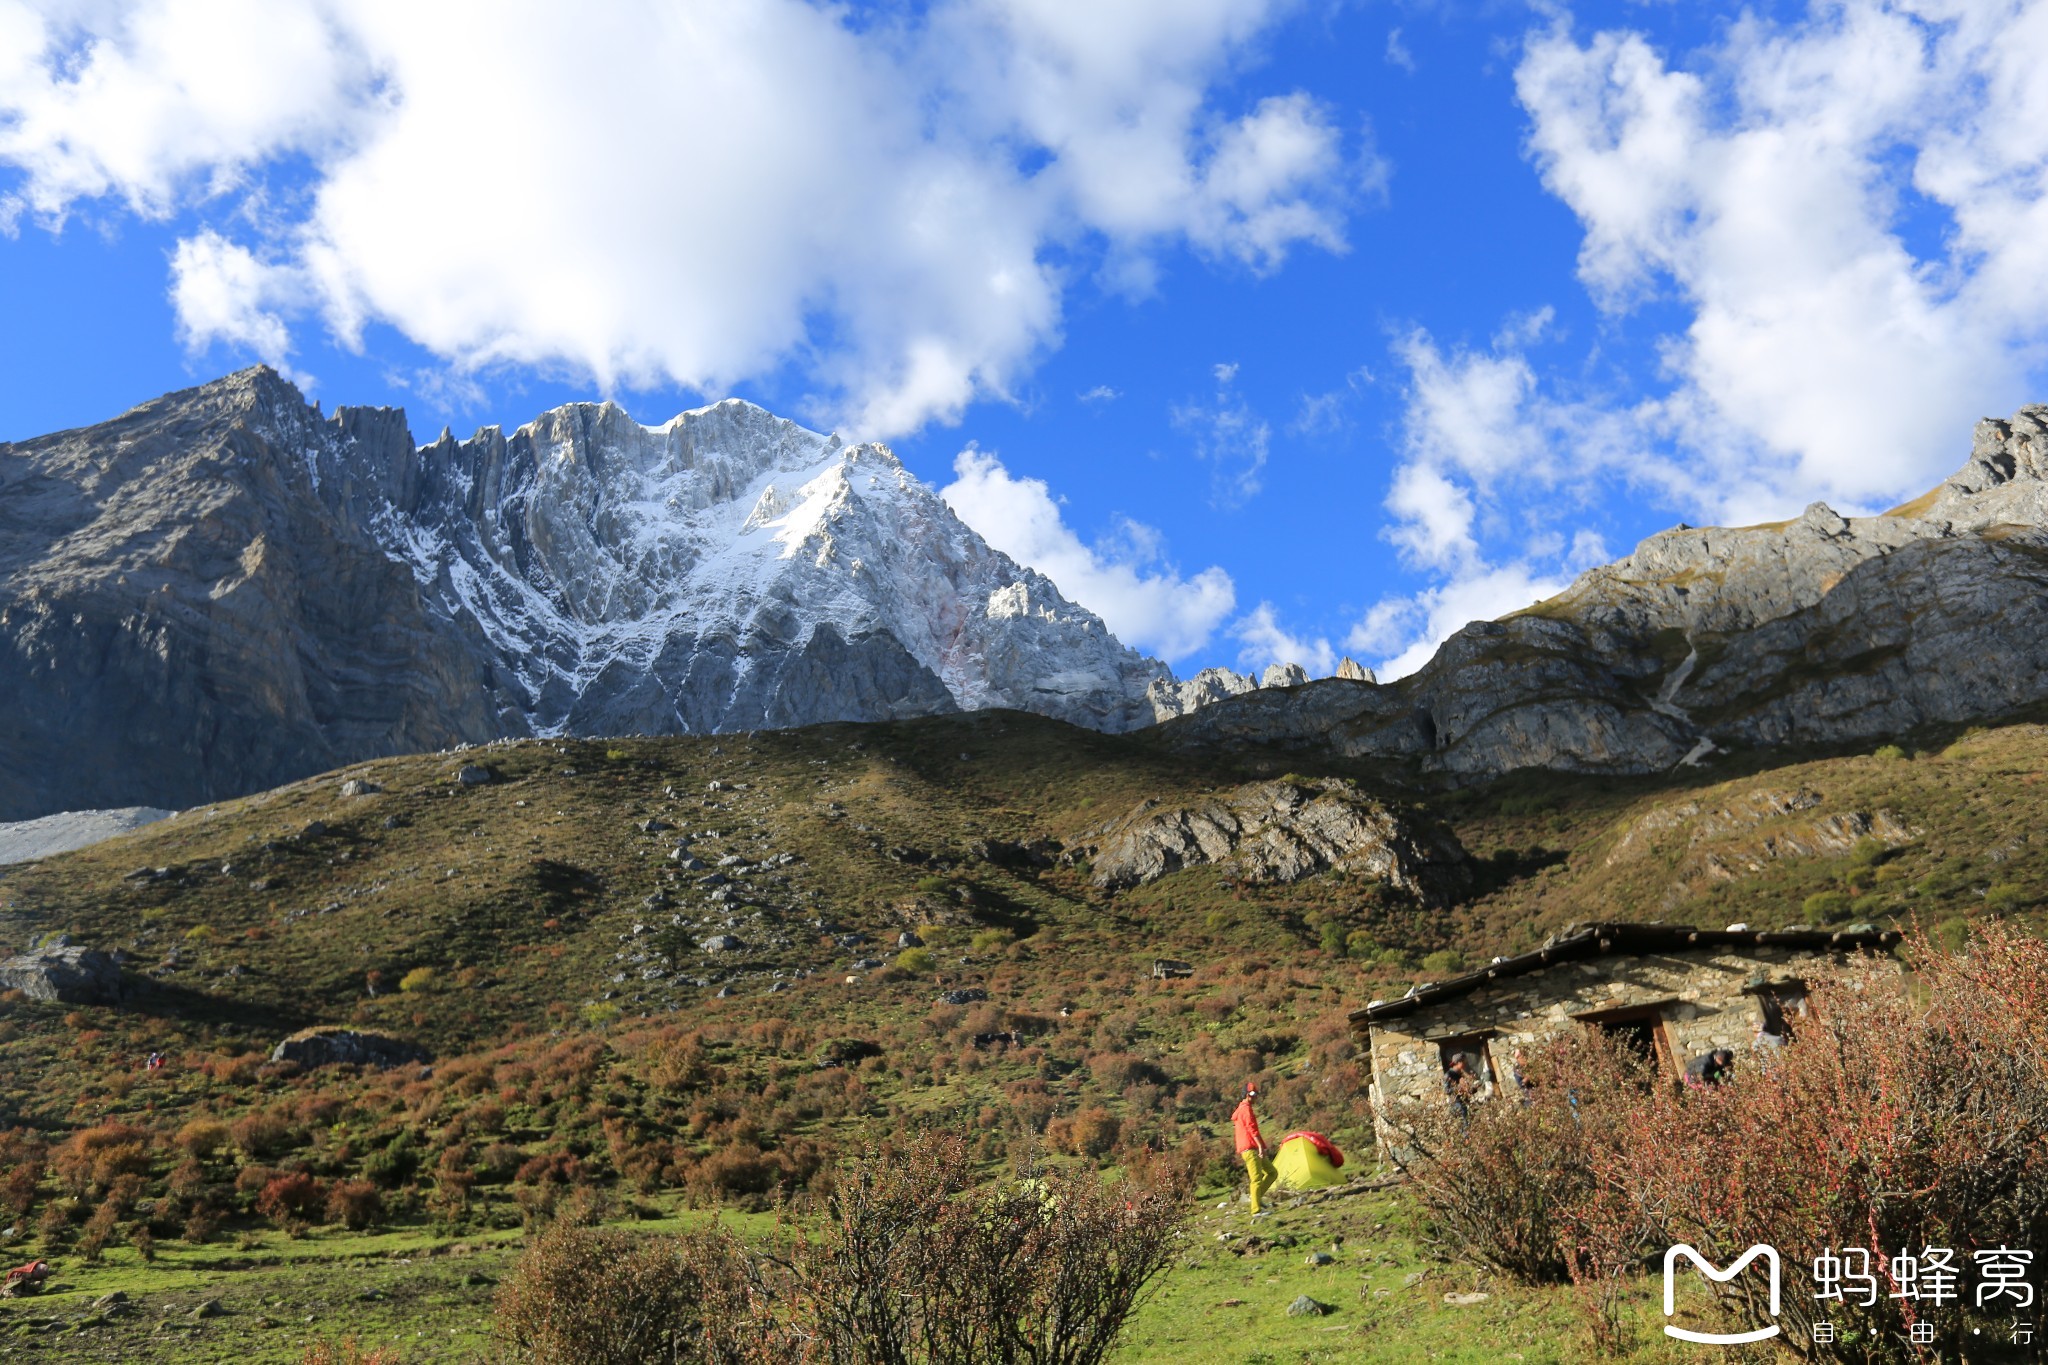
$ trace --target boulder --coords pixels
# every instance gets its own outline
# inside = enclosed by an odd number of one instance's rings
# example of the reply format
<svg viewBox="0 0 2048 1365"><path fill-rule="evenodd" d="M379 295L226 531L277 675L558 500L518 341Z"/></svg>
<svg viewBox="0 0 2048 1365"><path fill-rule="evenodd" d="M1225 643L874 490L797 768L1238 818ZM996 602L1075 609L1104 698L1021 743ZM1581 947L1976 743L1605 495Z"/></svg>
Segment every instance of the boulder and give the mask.
<svg viewBox="0 0 2048 1365"><path fill-rule="evenodd" d="M383 789L377 784L365 779L351 778L343 782L340 787L340 795L345 798L359 797L380 793Z"/></svg>
<svg viewBox="0 0 2048 1365"><path fill-rule="evenodd" d="M1286 1309L1286 1314L1293 1317L1326 1315L1334 1311L1333 1306L1318 1301L1305 1294L1297 1297Z"/></svg>
<svg viewBox="0 0 2048 1365"><path fill-rule="evenodd" d="M376 1031L316 1027L299 1031L279 1042L273 1049L270 1060L294 1062L308 1068L334 1064L352 1064L385 1068L431 1060L431 1053L419 1045Z"/></svg>
<svg viewBox="0 0 2048 1365"><path fill-rule="evenodd" d="M947 991L939 997L939 1003L958 1006L985 1001L989 998L987 990L979 988L967 988Z"/></svg>
<svg viewBox="0 0 2048 1365"><path fill-rule="evenodd" d="M464 765L457 772L455 780L458 784L466 787L492 784L495 780L495 776L488 768L475 765Z"/></svg>
<svg viewBox="0 0 2048 1365"><path fill-rule="evenodd" d="M0 989L19 990L34 1000L72 1004L112 1004L124 994L120 960L116 955L65 942L41 947L0 963Z"/></svg>
<svg viewBox="0 0 2048 1365"><path fill-rule="evenodd" d="M701 946L705 951L713 952L739 951L746 945L738 937L728 934L712 935L703 941Z"/></svg>

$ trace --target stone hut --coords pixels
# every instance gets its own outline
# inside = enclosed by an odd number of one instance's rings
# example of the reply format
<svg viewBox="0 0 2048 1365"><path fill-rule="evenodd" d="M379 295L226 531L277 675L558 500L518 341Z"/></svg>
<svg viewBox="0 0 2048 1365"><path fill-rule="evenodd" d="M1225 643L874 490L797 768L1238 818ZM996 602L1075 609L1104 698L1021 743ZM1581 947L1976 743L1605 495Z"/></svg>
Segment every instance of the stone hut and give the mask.
<svg viewBox="0 0 2048 1365"><path fill-rule="evenodd" d="M1511 1049L1543 1041L1579 1025L1616 1032L1675 1082L1692 1059L1717 1047L1745 1055L1757 1044L1760 1027L1778 1038L1789 1037L1806 1011L1807 980L1860 952L1888 954L1902 935L1869 927L1755 930L1739 925L1718 931L1657 924L1596 923L1569 927L1538 949L1358 1010L1349 1017L1371 1063L1371 1098L1381 1114L1402 1103L1446 1103L1445 1075L1454 1057L1463 1054L1484 1098L1512 1086Z"/></svg>

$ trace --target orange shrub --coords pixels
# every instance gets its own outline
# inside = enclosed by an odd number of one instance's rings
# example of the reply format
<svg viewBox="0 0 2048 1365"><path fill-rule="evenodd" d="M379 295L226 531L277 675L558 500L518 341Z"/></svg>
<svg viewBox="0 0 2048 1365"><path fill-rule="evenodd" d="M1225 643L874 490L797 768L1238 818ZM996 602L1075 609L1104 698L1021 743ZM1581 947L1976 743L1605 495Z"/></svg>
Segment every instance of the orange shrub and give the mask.
<svg viewBox="0 0 2048 1365"><path fill-rule="evenodd" d="M327 1192L315 1178L302 1172L292 1172L275 1176L265 1184L256 1201L257 1211L282 1226L288 1226L295 1221L302 1223L315 1221L327 1202Z"/></svg>
<svg viewBox="0 0 2048 1365"><path fill-rule="evenodd" d="M359 1230L372 1226L382 1218L383 1210L381 1192L374 1183L363 1180L341 1180L332 1184L327 1192L325 1211L328 1223L337 1223L352 1230Z"/></svg>

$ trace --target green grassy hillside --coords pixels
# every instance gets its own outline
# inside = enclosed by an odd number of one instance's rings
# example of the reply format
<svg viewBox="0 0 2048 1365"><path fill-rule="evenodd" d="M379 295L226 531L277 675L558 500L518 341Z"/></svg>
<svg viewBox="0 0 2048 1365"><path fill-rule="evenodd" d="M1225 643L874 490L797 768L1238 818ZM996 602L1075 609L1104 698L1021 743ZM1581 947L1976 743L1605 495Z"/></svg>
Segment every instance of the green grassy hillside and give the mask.
<svg viewBox="0 0 2048 1365"><path fill-rule="evenodd" d="M1629 780L1522 774L1483 788L1437 788L1413 773L1267 753L1180 753L1153 736L1107 737L1011 712L695 740L544 741L381 761L182 815L90 849L0 871L0 952L55 935L130 954L135 993L118 1008L0 999L0 1259L50 1255L82 1296L163 1276L174 1298L228 1274L464 1241L480 1249L543 1216L669 1218L682 1205L762 1209L806 1184L832 1154L911 1122L956 1125L988 1162L1030 1155L1112 1162L1131 1148L1188 1146L1208 1157L1213 1196L1230 1174L1226 1111L1246 1076L1262 1077L1270 1128L1319 1127L1370 1162L1361 1067L1344 1016L1368 1000L1532 944L1572 919L1921 923L1953 935L1984 913L2036 918L2048 893L2048 847L2039 836L2048 729L2020 724L1868 755L1722 759L1723 767ZM1445 819L1474 859L1471 892L1435 909L1353 874L1255 887L1203 866L1114 895L1093 887L1083 853L1102 824L1148 799L1170 806L1287 773L1350 778L1415 815ZM426 1045L435 1063L384 1071L269 1063L272 1043L308 1024L377 1028ZM443 1333L467 1342L488 1289L451 1284ZM1192 979L1151 981L1157 955L1195 963ZM6 1309L0 1340L54 1330ZM390 1320L381 1308L325 1314L321 1321ZM670 854L681 841L705 867L687 871ZM458 783L463 765L487 767L490 783ZM725 888L702 885L731 856ZM382 789L344 797L345 778ZM1181 1339L1157 1322L1144 1340Z"/></svg>

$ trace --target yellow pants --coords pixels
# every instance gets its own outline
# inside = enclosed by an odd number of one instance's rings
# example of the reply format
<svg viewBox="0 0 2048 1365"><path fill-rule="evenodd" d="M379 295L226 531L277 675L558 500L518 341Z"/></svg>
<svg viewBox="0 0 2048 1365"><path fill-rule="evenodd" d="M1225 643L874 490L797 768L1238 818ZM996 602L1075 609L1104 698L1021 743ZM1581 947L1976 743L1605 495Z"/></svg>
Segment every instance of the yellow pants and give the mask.
<svg viewBox="0 0 2048 1365"><path fill-rule="evenodd" d="M1249 1182L1249 1199L1251 1212L1255 1214L1261 1211L1262 1196L1270 1190L1276 1178L1274 1165L1254 1149L1245 1151L1241 1155L1247 1170Z"/></svg>

